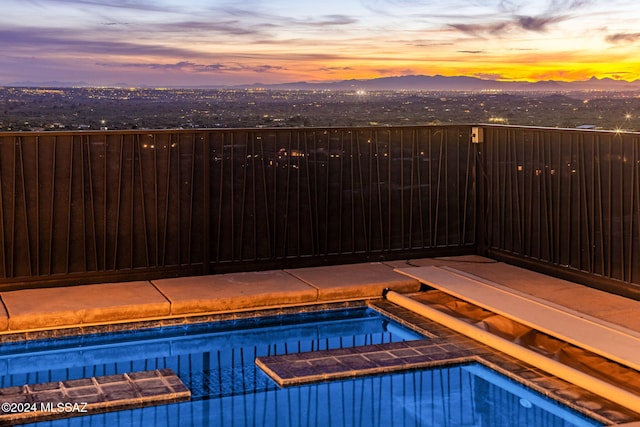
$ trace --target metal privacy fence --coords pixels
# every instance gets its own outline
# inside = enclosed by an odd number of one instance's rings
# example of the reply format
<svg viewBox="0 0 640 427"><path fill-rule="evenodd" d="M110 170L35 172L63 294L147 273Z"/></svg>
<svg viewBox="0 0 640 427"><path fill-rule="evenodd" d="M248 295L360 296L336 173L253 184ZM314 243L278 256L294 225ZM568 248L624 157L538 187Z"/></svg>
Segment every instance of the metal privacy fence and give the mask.
<svg viewBox="0 0 640 427"><path fill-rule="evenodd" d="M640 134L505 126L483 126L483 143L471 143L472 126L429 127L250 129L12 133L0 133L0 289L63 284L113 281L378 260L480 253L640 299Z"/></svg>
<svg viewBox="0 0 640 427"><path fill-rule="evenodd" d="M482 210L484 225L477 226L486 233L482 245L489 255L634 297L640 298L640 133L585 131L511 127L486 127L484 132L485 141L481 148L486 208Z"/></svg>
<svg viewBox="0 0 640 427"><path fill-rule="evenodd" d="M446 255L475 252L476 224L476 153L470 141L470 128L465 126L435 127L159 131L15 133L0 133L0 288L7 289L45 285L141 279L260 268L374 260L404 256Z"/></svg>

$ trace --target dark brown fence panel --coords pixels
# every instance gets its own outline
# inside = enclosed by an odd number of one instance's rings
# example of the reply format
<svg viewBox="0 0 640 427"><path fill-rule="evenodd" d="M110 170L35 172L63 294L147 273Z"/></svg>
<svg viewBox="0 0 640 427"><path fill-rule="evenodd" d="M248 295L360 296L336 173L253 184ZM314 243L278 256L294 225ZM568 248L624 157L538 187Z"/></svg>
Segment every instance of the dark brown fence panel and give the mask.
<svg viewBox="0 0 640 427"><path fill-rule="evenodd" d="M33 286L142 279L213 272L301 265L438 254L469 253L475 251L475 149L469 142L469 127L431 127L327 129L244 129L232 130L15 133L0 133L0 286L5 289Z"/></svg>
<svg viewBox="0 0 640 427"><path fill-rule="evenodd" d="M474 248L475 234L474 152L469 141L469 129L465 127L417 128L397 128L237 130L211 133L210 146L211 253L212 269L220 268L221 264L278 260L297 260L352 256L365 260L396 253L442 248Z"/></svg>
<svg viewBox="0 0 640 427"><path fill-rule="evenodd" d="M0 136L0 177L2 188L0 203L1 238L0 257L0 274L5 287L31 282L60 283L132 279L152 273L166 272L167 267L190 273L202 270L204 238L201 232L203 221L204 145L196 134L181 135L169 132L135 133L92 132L76 133L9 134Z"/></svg>
<svg viewBox="0 0 640 427"><path fill-rule="evenodd" d="M533 266L604 288L631 295L640 295L640 134L506 127L490 127L485 130L485 143L483 147L486 164L488 210L487 243L490 254Z"/></svg>

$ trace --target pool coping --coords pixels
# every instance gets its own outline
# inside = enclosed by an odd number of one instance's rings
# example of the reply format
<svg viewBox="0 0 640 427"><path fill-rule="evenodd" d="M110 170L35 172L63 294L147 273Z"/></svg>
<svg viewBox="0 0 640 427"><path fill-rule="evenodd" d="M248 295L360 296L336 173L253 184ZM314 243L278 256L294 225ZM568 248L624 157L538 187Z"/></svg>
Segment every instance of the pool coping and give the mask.
<svg viewBox="0 0 640 427"><path fill-rule="evenodd" d="M184 326L214 322L242 320L271 316L280 316L285 315L363 307L367 306L368 299L355 299L345 301L302 304L300 305L247 308L243 310L203 313L199 313L191 315L181 315L115 322L64 326L21 331L13 331L0 333L0 344L5 343L59 338L98 334Z"/></svg>
<svg viewBox="0 0 640 427"><path fill-rule="evenodd" d="M134 324L140 325L150 322L189 322L193 319L228 313L252 312L310 305L330 304L378 298L386 287L403 293L414 292L420 289L419 282L395 272L393 266L378 262L367 263L283 270L277 270L184 277L156 280L83 285L65 287L28 289L0 292L0 343L7 336L16 334L28 338L33 332L38 337L38 332L90 328L113 325Z"/></svg>

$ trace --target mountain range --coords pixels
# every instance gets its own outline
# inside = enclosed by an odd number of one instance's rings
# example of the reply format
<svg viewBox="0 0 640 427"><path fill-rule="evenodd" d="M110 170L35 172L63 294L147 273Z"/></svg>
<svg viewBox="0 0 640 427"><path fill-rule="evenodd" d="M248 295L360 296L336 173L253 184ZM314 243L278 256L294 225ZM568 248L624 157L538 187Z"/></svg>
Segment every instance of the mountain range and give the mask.
<svg viewBox="0 0 640 427"><path fill-rule="evenodd" d="M194 87L190 86L175 86L180 87L211 89L230 88L258 88L286 90L348 90L393 91L405 90L420 91L487 91L491 90L512 91L545 91L552 92L593 90L598 91L640 91L640 80L628 81L606 78L600 79L595 77L582 81L566 81L548 80L535 82L517 81L499 81L466 76L448 76L406 75L368 79L358 79L318 82L295 82L275 84L256 84L235 86L211 85ZM91 87L87 82L35 82L29 81L13 83L7 86L24 87ZM113 87L129 87L136 86L124 83L113 84Z"/></svg>
<svg viewBox="0 0 640 427"><path fill-rule="evenodd" d="M515 91L551 91L549 92L594 90L603 91L635 91L640 90L640 79L631 82L607 78L599 79L595 77L582 81L573 81L569 82L552 80L534 82L518 81L503 81L489 80L465 76L447 76L405 75L407 76L387 77L363 80L354 79L331 82L300 82L266 85L251 85L245 87L262 87L270 89L288 89L309 90L320 89L343 90L413 90L436 91L475 91L492 90Z"/></svg>

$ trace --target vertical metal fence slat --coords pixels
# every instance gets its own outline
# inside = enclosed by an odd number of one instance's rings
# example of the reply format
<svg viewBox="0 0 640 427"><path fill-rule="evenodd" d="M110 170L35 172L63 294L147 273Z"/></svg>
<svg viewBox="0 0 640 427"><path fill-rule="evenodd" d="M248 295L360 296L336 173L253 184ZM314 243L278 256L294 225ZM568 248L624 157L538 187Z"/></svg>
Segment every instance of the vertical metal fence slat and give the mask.
<svg viewBox="0 0 640 427"><path fill-rule="evenodd" d="M546 236L546 249L549 255L549 259L553 261L557 260L557 252L554 245L554 237L556 228L553 219L553 214L555 207L553 196L553 180L556 176L555 168L553 161L552 151L547 137L538 133L539 137L538 140L542 146L542 154L543 164L547 169L544 170L543 176L545 177L543 189L544 189L545 210ZM533 236L529 236L530 240L536 238Z"/></svg>
<svg viewBox="0 0 640 427"><path fill-rule="evenodd" d="M427 198L430 202L427 209L428 215L428 224L427 226L428 234L427 238L428 246L434 246L435 238L433 230L434 230L433 199L433 138L434 132L429 132L428 135L427 146L428 160L428 164L427 174L428 178L427 183L428 190L427 194Z"/></svg>
<svg viewBox="0 0 640 427"><path fill-rule="evenodd" d="M418 205L418 217L420 234L419 247L426 247L425 233L426 235L424 216L425 218L425 209L423 201L424 198L422 189L424 187L422 167L424 162L424 149L420 146L421 139L417 130L415 135L416 141L417 158L416 177L418 185L417 191ZM465 200L465 217L466 215L466 198ZM464 194L468 197L469 193ZM468 191L467 187L464 191Z"/></svg>
<svg viewBox="0 0 640 427"><path fill-rule="evenodd" d="M174 151L173 134L168 134L167 136L168 140L166 145L169 152L170 159L175 151L177 159L174 163L176 164L175 171L176 176L175 178L177 194L175 194L176 204L176 223L178 226L175 227L176 238L175 247L177 252L176 255L176 259L174 263L179 265L182 264L182 227L178 224L181 224L182 220L183 205L182 202L183 182L182 163L181 150L182 144L176 142ZM173 193L170 189L169 193Z"/></svg>
<svg viewBox="0 0 640 427"><path fill-rule="evenodd" d="M213 217L213 213L211 207L211 163L212 159L211 152L211 134L208 132L199 138L202 142L201 153L202 153L201 160L202 173L201 192L202 202L200 214L201 216L202 246L202 265L201 274L206 275L210 273L211 253L211 244L210 240L211 234L211 221ZM197 233L198 226L190 231L193 233Z"/></svg>
<svg viewBox="0 0 640 427"><path fill-rule="evenodd" d="M440 134L440 139L438 160L437 175L436 190L434 211L433 236L432 246L438 246L440 210L442 184L443 178L443 165L444 135L444 130Z"/></svg>
<svg viewBox="0 0 640 427"><path fill-rule="evenodd" d="M316 245L317 228L313 226L317 217L317 209L313 209L312 195L318 190L312 182L311 177L317 175L317 160L315 150L312 154L309 148L308 134L306 130L303 133L302 151L304 155L303 159L306 172L305 176L306 178L307 199L308 209L307 225L309 228L309 233L306 237L310 240L309 245L311 254L315 256L319 255ZM310 162L312 155L314 157L313 168Z"/></svg>
<svg viewBox="0 0 640 427"><path fill-rule="evenodd" d="M247 159L249 158L250 148L249 148L255 138L255 134L249 132L245 135L245 139L242 145L244 147L244 151L241 156L243 164L241 165L242 173L242 181L240 199L240 216L239 220L238 247L238 260L244 259L243 250L245 245L243 244L245 236L245 225L247 214L246 210L247 186L247 175L248 165Z"/></svg>
<svg viewBox="0 0 640 427"><path fill-rule="evenodd" d="M0 156L0 264L2 270L0 273L0 277L5 278L12 277L8 274L7 267L7 257L6 244L7 240L5 230L5 214L4 191L3 192L4 184L4 169L1 162L2 158ZM0 145L0 155L2 157L3 149L3 145ZM13 142L13 138L7 138L12 142Z"/></svg>
<svg viewBox="0 0 640 427"><path fill-rule="evenodd" d="M262 196L264 204L264 212L266 224L262 229L266 232L266 242L265 246L269 251L263 255L267 258L271 258L275 256L273 248L274 241L273 228L274 218L270 216L269 202L268 179L271 175L275 175L274 170L277 170L277 164L274 163L274 159L270 158L268 165L272 167L267 168L265 149L265 145L269 143L264 138L260 144L260 153L261 157L265 163L262 168ZM276 141L272 141L275 148Z"/></svg>
<svg viewBox="0 0 640 427"><path fill-rule="evenodd" d="M602 152L602 144L598 144L598 154L597 161L595 164L595 169L597 173L596 185L595 186L597 190L597 194L594 202L597 207L598 213L598 224L599 236L598 234L599 264L600 268L599 273L606 276L606 266L605 259L606 247L605 242L604 209L602 202L604 201L603 192Z"/></svg>
<svg viewBox="0 0 640 427"><path fill-rule="evenodd" d="M135 151L139 154L137 155L138 165L138 175L140 191L140 204L142 220L142 225L141 227L143 236L144 246L143 250L145 257L145 267L151 267L151 263L149 237L150 225L149 227L147 216L147 199L146 201L147 194L145 191L145 183L143 171L143 161L142 157L143 153L139 135L136 135L134 141Z"/></svg>
<svg viewBox="0 0 640 427"><path fill-rule="evenodd" d="M120 220L122 189L122 184L123 176L122 178L123 164L123 154L124 142L122 136L119 137L119 146L117 168L117 183L116 192L115 211L113 239L112 263L111 270L118 270L118 252L119 242ZM107 218L104 222L108 222Z"/></svg>
<svg viewBox="0 0 640 427"><path fill-rule="evenodd" d="M293 240L295 241L296 251L295 256L300 257L303 253L302 236L302 232L301 228L303 223L303 214L300 203L301 199L302 183L300 178L301 174L300 169L301 164L300 160L301 156L301 151L300 132L296 132L295 139L295 151L298 155L294 157L294 164L293 166L295 182L296 183L295 188L296 189L295 198L296 203L295 222L296 226L294 227L295 233L295 237ZM293 155L294 151L289 154ZM291 139L294 139L292 134Z"/></svg>
<svg viewBox="0 0 640 427"><path fill-rule="evenodd" d="M15 141L12 147L13 151L12 155L13 161L11 174L12 178L11 184L12 186L10 207L11 205L10 234L10 248L9 252L10 260L9 277L13 277L15 269L15 244L16 216L16 205L17 183L16 171L17 157L17 147L21 143L20 138L15 138Z"/></svg>
<svg viewBox="0 0 640 427"><path fill-rule="evenodd" d="M629 256L632 257L629 263L629 268L635 267L639 272L640 270L638 260L640 257L640 173L635 173L636 178L634 182L635 184L635 191L631 191L631 197L634 198L636 203L635 215L636 232L637 234L634 240L634 234L631 232L631 241L636 243L636 252L631 252ZM640 167L640 150L638 150L638 144L640 144L640 138L634 136L633 143L633 170L637 172ZM630 275L629 278L629 282L634 283L640 283L640 280ZM633 203L631 208L633 211Z"/></svg>
<svg viewBox="0 0 640 427"><path fill-rule="evenodd" d="M445 236L444 243L445 246L449 246L451 237L449 232L450 228L449 226L450 218L449 203L450 195L448 190L450 189L449 168L449 152L448 148L450 144L449 136L449 132L443 132L444 143L442 149L442 155L444 158L443 167L444 165L444 184L443 193L445 213L444 216L444 227L443 231Z"/></svg>
<svg viewBox="0 0 640 427"><path fill-rule="evenodd" d="M596 155L598 148L595 137L591 137L591 162L590 162L591 178L589 185L590 190L589 195L590 199L589 204L590 210L592 213L592 220L589 225L590 229L590 241L592 242L590 246L593 249L589 252L590 264L590 271L596 271L597 242L596 235L597 237L596 225L599 215L599 214L596 208L596 200L598 193L596 183L596 177L598 176L596 164L597 159Z"/></svg>
<svg viewBox="0 0 640 427"><path fill-rule="evenodd" d="M135 198L136 194L135 190L136 190L135 180L136 174L136 147L132 140L129 137L128 144L130 145L131 155L130 163L131 175L129 183L131 193L129 201L129 213L130 217L129 228L129 259L128 268L133 269L135 266L135 257L136 249L135 245L136 235L136 217L135 210L136 202Z"/></svg>
<svg viewBox="0 0 640 427"><path fill-rule="evenodd" d="M83 138L79 139L78 147L80 163L80 180L81 184L80 195L81 215L82 241L81 247L83 259L83 264L85 271L90 271L87 243L90 238L87 231L87 215L86 192L86 178L85 173L86 167L85 160ZM75 138L73 138L73 142L75 142Z"/></svg>
<svg viewBox="0 0 640 427"><path fill-rule="evenodd" d="M169 221L171 213L172 198L171 185L171 179L179 179L179 170L175 171L172 167L173 162L172 161L172 150L170 144L167 148L165 169L164 173L166 174L165 180L166 180L164 197L163 238L163 248L162 252L161 265L167 265L167 252L171 246L174 246L176 242L170 242L169 235ZM156 150L159 148L158 137L154 134L154 146ZM179 169L179 162L177 162L178 166Z"/></svg>
<svg viewBox="0 0 640 427"><path fill-rule="evenodd" d="M271 205L271 229L270 236L272 236L271 254L273 258L277 258L279 255L279 232L278 228L279 220L278 201L281 196L278 190L280 170L282 167L280 152L280 143L277 133L273 139L273 145L274 167L271 173L272 184L270 193L271 197L270 203Z"/></svg>
<svg viewBox="0 0 640 427"><path fill-rule="evenodd" d="M619 245L620 256L619 257L619 265L618 267L620 271L618 279L625 281L625 263L626 259L625 242L626 237L625 228L624 202L625 198L624 194L625 190L625 182L624 178L626 160L625 159L623 143L622 138L620 133L619 137L620 153L622 164L618 170L619 176L619 206L621 219L619 222L619 230L620 234Z"/></svg>
<svg viewBox="0 0 640 427"><path fill-rule="evenodd" d="M399 197L400 201L399 205L400 209L400 222L399 227L401 231L400 236L400 248L406 248L405 237L406 239L406 228L405 221L406 215L405 210L405 194L404 171L404 135L405 137L404 129L399 129L399 145L400 143L399 151L400 155L399 156L399 179L400 193Z"/></svg>
<svg viewBox="0 0 640 427"><path fill-rule="evenodd" d="M386 225L387 233L387 249L391 250L393 246L392 229L392 220L393 216L392 199L393 186L391 161L393 156L392 145L392 136L391 131L387 131L388 138L385 153L387 161L386 160L387 174L386 180L387 186L387 221Z"/></svg>
<svg viewBox="0 0 640 427"><path fill-rule="evenodd" d="M68 163L69 161L68 180L69 180L67 193L68 201L68 205L66 211L67 216L66 219L66 243L65 247L66 251L65 270L64 272L68 274L72 270L70 265L72 257L71 255L72 235L73 193L74 171L74 149L73 138L70 138L69 142L69 150Z"/></svg>
<svg viewBox="0 0 640 427"><path fill-rule="evenodd" d="M606 211L607 224L605 238L605 248L607 255L605 258L606 262L605 275L611 276L613 259L612 261L613 235L613 224L612 217L613 199L612 166L610 162L606 162L607 168L606 192L607 196ZM611 160L612 152L612 138L610 135L607 139L607 145L608 149L607 158Z"/></svg>
<svg viewBox="0 0 640 427"><path fill-rule="evenodd" d="M102 211L102 237L103 241L102 254L102 270L107 271L109 263L108 258L108 203L109 195L107 190L110 175L108 173L108 154L109 156L108 147L108 141L107 134L103 134L103 152L102 156L103 170L104 175L103 178L104 181L102 187L103 202Z"/></svg>
<svg viewBox="0 0 640 427"><path fill-rule="evenodd" d="M383 206L383 187L380 162L381 160L379 133L371 130L372 134L371 138L372 140L372 148L374 155L373 161L375 162L375 180L373 179L373 175L371 175L371 181L376 183L376 190L377 210L371 209L371 211L375 213L378 219L377 223L378 223L380 236L379 239L380 240L379 245L380 251L385 249L384 215Z"/></svg>
<svg viewBox="0 0 640 427"><path fill-rule="evenodd" d="M635 199L634 195L637 192L636 187L636 149L637 141L632 141L631 168L631 174L629 182L630 183L629 200L629 209L628 214L630 222L629 237L629 242L627 248L627 258L622 265L627 267L623 270L626 275L623 280L629 282L633 282L633 255L634 241L633 237L634 233L634 227Z"/></svg>
<svg viewBox="0 0 640 427"><path fill-rule="evenodd" d="M28 198L25 173L25 160L23 150L23 142L22 140L18 146L20 173L20 180L21 186L20 191L22 198L22 207L24 215L23 220L24 220L24 224L26 240L26 253L27 257L26 259L28 275L33 275L33 271L31 255L32 251L31 247L32 245L32 240L30 235Z"/></svg>
<svg viewBox="0 0 640 427"><path fill-rule="evenodd" d="M581 165L580 172L580 188L581 190L579 196L581 211L580 216L584 225L580 227L580 248L585 244L587 248L591 246L589 229L589 225L592 221L591 213L588 208L589 208L586 182L588 163L585 154L585 145L586 145L583 134L580 137L580 144L578 148L578 156ZM587 257L585 267L583 267L583 257L581 252L580 259L580 263L579 268L585 268L588 272L591 268L590 257ZM587 232L583 232L584 229Z"/></svg>
<svg viewBox="0 0 640 427"><path fill-rule="evenodd" d="M463 171L458 170L458 177L464 177L464 182L459 186L463 188L463 193L459 198L462 202L462 213L458 212L459 222L457 229L459 238L455 241L461 243L466 241L467 225L467 213L470 193L469 188L469 180L474 171L471 161L471 155L472 151L471 147L468 147L466 153L466 161ZM458 151L460 157L465 153L460 154L460 147ZM463 163L461 159L459 163ZM459 189L458 193L460 193Z"/></svg>
<svg viewBox="0 0 640 427"><path fill-rule="evenodd" d="M284 209L284 217L285 221L289 221L290 212L291 190L291 171L292 167L291 162L291 133L287 132L286 135L286 153L285 166L286 176L283 199ZM289 254L289 246L288 242L290 237L289 227L284 226L282 230L281 255L285 259ZM278 203L277 198L274 202Z"/></svg>
<svg viewBox="0 0 640 427"><path fill-rule="evenodd" d="M231 150L230 159L230 171L229 176L230 192L229 196L231 209L230 216L230 228L232 237L230 240L230 248L231 260L236 260L235 256L236 252L236 242L235 238L236 232L236 216L237 216L235 207L236 191L235 179L236 167L236 148L237 138L235 138L233 133L230 134L230 152ZM225 176L221 176L221 180L225 180Z"/></svg>
<svg viewBox="0 0 640 427"><path fill-rule="evenodd" d="M252 225L252 232L253 252L252 259L256 261L259 257L259 245L260 237L258 234L257 224L258 220L257 199L257 175L256 148L256 141L253 141L251 153L252 175L251 189L252 199L251 203L253 216ZM262 161L262 157L258 160Z"/></svg>
<svg viewBox="0 0 640 427"><path fill-rule="evenodd" d="M350 214L349 217L349 226L351 238L351 251L352 253L356 252L357 243L355 214L356 212L355 203L356 193L355 182L354 145L353 132L347 131L348 136L349 158L348 164L349 176L349 205L348 209Z"/></svg>
<svg viewBox="0 0 640 427"><path fill-rule="evenodd" d="M34 198L35 202L35 214L36 218L35 225L35 269L34 276L41 276L41 261L40 257L41 253L40 243L40 217L41 213L40 200L41 195L40 192L40 172L39 168L40 158L39 154L40 148L40 137L36 135L35 142L35 147L34 166L33 166L35 182L35 194ZM85 232L83 228L83 236ZM84 189L84 182L83 187ZM86 269L86 262L85 267Z"/></svg>
<svg viewBox="0 0 640 427"><path fill-rule="evenodd" d="M408 211L407 226L407 243L406 248L410 250L416 246L417 233L419 232L418 222L416 218L417 202L416 192L419 196L420 183L416 181L416 168L419 167L419 158L416 139L416 129L413 127L407 130L407 151L410 153L409 162L406 173L406 179L405 186L408 186L408 196L407 207Z"/></svg>
<svg viewBox="0 0 640 427"><path fill-rule="evenodd" d="M223 202L224 183L222 179L224 175L225 167L224 157L225 155L224 151L225 133L220 134L220 152L221 160L215 162L220 164L220 175L211 176L219 180L217 188L218 194L218 208L216 222L217 225L216 230L216 240L215 261L219 263L220 259L221 243L222 239L220 238L222 230Z"/></svg>

